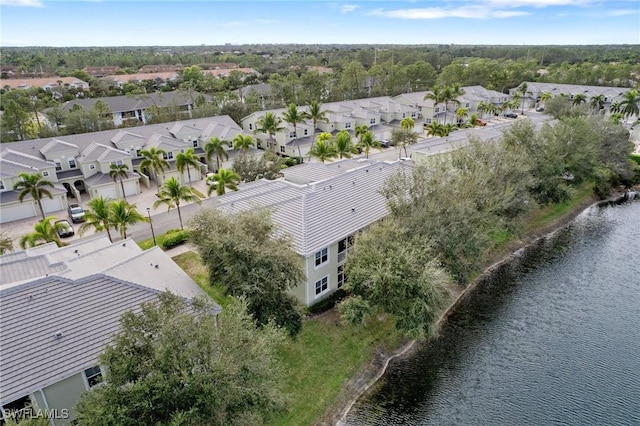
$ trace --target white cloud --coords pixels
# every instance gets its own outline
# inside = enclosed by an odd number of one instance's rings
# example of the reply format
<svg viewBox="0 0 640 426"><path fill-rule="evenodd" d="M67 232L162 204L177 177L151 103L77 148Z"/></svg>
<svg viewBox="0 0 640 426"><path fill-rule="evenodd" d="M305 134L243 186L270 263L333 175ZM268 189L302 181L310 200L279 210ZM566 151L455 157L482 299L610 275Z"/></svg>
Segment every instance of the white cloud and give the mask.
<svg viewBox="0 0 640 426"><path fill-rule="evenodd" d="M31 7L42 7L44 6L41 0L0 0L0 5L5 6L10 6Z"/></svg>
<svg viewBox="0 0 640 426"><path fill-rule="evenodd" d="M630 15L639 14L640 12L639 10L627 9L618 9L616 10L609 10L605 12L606 15L612 17L626 16Z"/></svg>
<svg viewBox="0 0 640 426"><path fill-rule="evenodd" d="M378 9L371 12L371 15L382 16L393 18L408 19L431 19L454 18L477 19L500 18L506 18L529 15L529 12L523 11L494 10L490 8L478 5L460 6L462 7L444 8L440 7L388 10Z"/></svg>
<svg viewBox="0 0 640 426"><path fill-rule="evenodd" d="M358 8L358 5L346 4L340 7L340 11L343 13L347 13L352 12Z"/></svg>

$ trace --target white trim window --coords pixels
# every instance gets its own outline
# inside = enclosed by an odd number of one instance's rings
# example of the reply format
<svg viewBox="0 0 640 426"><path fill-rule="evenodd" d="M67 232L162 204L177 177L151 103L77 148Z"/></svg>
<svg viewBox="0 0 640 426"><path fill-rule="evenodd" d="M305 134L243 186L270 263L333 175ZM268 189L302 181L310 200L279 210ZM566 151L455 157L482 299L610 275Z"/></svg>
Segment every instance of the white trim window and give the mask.
<svg viewBox="0 0 640 426"><path fill-rule="evenodd" d="M69 168L71 169L75 169L77 167L76 162L74 158L69 158L71 159L68 159Z"/></svg>
<svg viewBox="0 0 640 426"><path fill-rule="evenodd" d="M343 239L338 242L338 263L343 263L346 258L346 257L352 246L354 241L353 235L351 235L346 238Z"/></svg>
<svg viewBox="0 0 640 426"><path fill-rule="evenodd" d="M344 265L339 265L337 268L337 288L339 289L343 286L346 281L345 275L344 272Z"/></svg>
<svg viewBox="0 0 640 426"><path fill-rule="evenodd" d="M96 366L86 369L85 368L84 374L87 380L88 385L90 388L97 385L101 382L102 382L102 373L100 367L101 366Z"/></svg>
<svg viewBox="0 0 640 426"><path fill-rule="evenodd" d="M6 189L4 181L0 180L0 191L2 191Z"/></svg>
<svg viewBox="0 0 640 426"><path fill-rule="evenodd" d="M48 177L50 176L49 171L43 171L42 174L43 177Z"/></svg>
<svg viewBox="0 0 640 426"><path fill-rule="evenodd" d="M352 123L350 122L345 122L344 127L346 129L351 129L352 125Z"/></svg>
<svg viewBox="0 0 640 426"><path fill-rule="evenodd" d="M328 276L326 276L315 282L315 296L317 297L325 293L329 290L328 280Z"/></svg>
<svg viewBox="0 0 640 426"><path fill-rule="evenodd" d="M62 169L62 165L60 161L58 160L54 160L55 168L56 171L61 171Z"/></svg>
<svg viewBox="0 0 640 426"><path fill-rule="evenodd" d="M285 148L284 146L280 146L280 151L281 153L285 153Z"/></svg>
<svg viewBox="0 0 640 426"><path fill-rule="evenodd" d="M89 167L90 170L94 170L96 169L96 165L94 164L90 164Z"/></svg>
<svg viewBox="0 0 640 426"><path fill-rule="evenodd" d="M370 124L373 125L377 124L376 123L376 119L375 118L371 118L370 120Z"/></svg>
<svg viewBox="0 0 640 426"><path fill-rule="evenodd" d="M315 253L315 266L316 268L328 262L328 248L323 248Z"/></svg>

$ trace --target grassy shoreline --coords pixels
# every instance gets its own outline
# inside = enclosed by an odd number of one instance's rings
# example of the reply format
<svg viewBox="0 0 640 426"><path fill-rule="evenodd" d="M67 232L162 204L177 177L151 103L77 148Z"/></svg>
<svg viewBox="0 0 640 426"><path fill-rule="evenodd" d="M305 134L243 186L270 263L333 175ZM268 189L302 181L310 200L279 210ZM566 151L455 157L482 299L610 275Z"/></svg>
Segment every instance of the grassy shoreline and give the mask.
<svg viewBox="0 0 640 426"><path fill-rule="evenodd" d="M335 424L341 417L344 411L383 373L390 358L407 351L412 343L395 330L393 321L388 315L379 315L360 327L342 324L334 309L321 315L305 319L300 335L294 340L289 340L280 349L280 354L288 374L284 390L291 396L292 402L290 409L273 419L270 424L277 425L288 425ZM522 236L503 239L488 256L482 267L484 272L477 277L464 289L458 290L457 296L447 308L438 322L444 321L463 297L468 297L480 277L502 262L507 261L516 250L561 227L597 201L589 184L578 188L573 198L568 202L539 209L533 212L526 218ZM203 289L206 293L224 307L227 301L221 289L208 284L208 272L196 253L188 252L173 258Z"/></svg>

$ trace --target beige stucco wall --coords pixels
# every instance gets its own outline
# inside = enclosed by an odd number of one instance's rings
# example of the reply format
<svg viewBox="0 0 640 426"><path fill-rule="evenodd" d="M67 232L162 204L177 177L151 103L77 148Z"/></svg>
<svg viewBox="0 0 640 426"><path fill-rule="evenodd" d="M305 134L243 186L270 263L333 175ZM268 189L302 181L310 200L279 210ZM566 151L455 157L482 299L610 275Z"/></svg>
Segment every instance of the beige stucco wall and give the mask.
<svg viewBox="0 0 640 426"><path fill-rule="evenodd" d="M76 415L75 410L75 406L82 394L88 390L82 376L83 373L79 373L60 381L47 387L43 390L46 400L49 409L56 409L60 410L65 409L69 410L69 419L54 419L53 421L56 426L61 425L69 425Z"/></svg>

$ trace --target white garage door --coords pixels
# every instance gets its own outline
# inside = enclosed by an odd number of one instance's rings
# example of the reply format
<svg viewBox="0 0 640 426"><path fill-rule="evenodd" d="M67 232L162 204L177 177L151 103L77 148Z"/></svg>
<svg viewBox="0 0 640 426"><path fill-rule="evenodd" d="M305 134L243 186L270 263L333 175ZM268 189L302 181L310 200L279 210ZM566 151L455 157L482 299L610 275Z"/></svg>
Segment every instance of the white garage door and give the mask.
<svg viewBox="0 0 640 426"><path fill-rule="evenodd" d="M0 209L0 223L5 223L17 220L33 217L37 215L36 210L32 202L25 202L25 203L3 206Z"/></svg>
<svg viewBox="0 0 640 426"><path fill-rule="evenodd" d="M107 186L97 189L97 195L106 198L115 199L119 198L114 186L113 185L111 186Z"/></svg>
<svg viewBox="0 0 640 426"><path fill-rule="evenodd" d="M129 182L125 182L124 185L125 189L125 193L127 196L132 195L136 195L137 193L137 182L135 181L131 181Z"/></svg>
<svg viewBox="0 0 640 426"><path fill-rule="evenodd" d="M42 203L45 214L57 212L64 210L64 206L61 197L55 197L51 199L46 198L42 199Z"/></svg>

